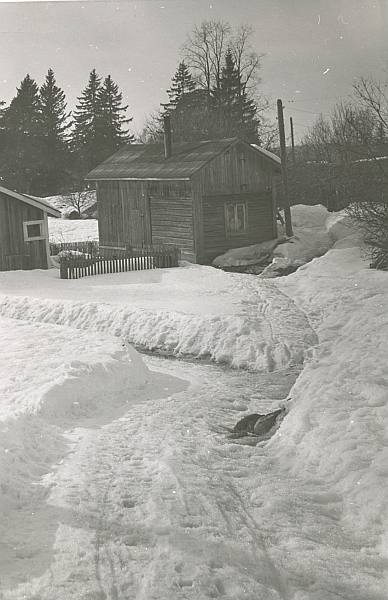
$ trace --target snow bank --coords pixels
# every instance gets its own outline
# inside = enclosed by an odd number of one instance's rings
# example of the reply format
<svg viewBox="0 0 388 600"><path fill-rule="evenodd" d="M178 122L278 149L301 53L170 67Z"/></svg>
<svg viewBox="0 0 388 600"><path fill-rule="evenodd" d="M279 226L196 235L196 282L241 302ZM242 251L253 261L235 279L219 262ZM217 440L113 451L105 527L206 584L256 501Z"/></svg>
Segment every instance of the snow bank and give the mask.
<svg viewBox="0 0 388 600"><path fill-rule="evenodd" d="M323 255L334 243L326 228L326 222L330 214L322 205L313 206L297 205L291 208L294 236L288 240L285 235L285 228L278 227L278 238L273 240L250 246L231 250L216 258L212 263L218 267L234 267L258 264L267 258L273 258L274 264L270 265L262 272L262 277L273 277L278 275L279 270L283 270L293 266L298 267L318 256Z"/></svg>
<svg viewBox="0 0 388 600"><path fill-rule="evenodd" d="M292 225L297 229L312 229L319 228L324 229L327 218L330 214L324 205L305 205L301 204L299 205L295 205L291 207Z"/></svg>
<svg viewBox="0 0 388 600"><path fill-rule="evenodd" d="M263 260L265 258L270 256L275 248L278 244L280 240L276 239L249 246L240 248L232 249L214 259L212 264L217 267L225 267L240 266L256 264Z"/></svg>
<svg viewBox="0 0 388 600"><path fill-rule="evenodd" d="M297 205L291 208L294 236L285 243L279 243L273 252L273 262L261 273L261 277L268 278L277 277L281 274L287 274L316 258L325 254L331 247L344 248L362 245L362 237L361 233L344 211L337 213L329 213L326 208L320 205L314 206Z"/></svg>
<svg viewBox="0 0 388 600"><path fill-rule="evenodd" d="M388 351L388 326L387 322L388 274L368 269L360 256L359 247L342 250L333 250L286 278L277 280L278 287L289 295L306 314L318 334L319 342L292 391L292 409L271 444L272 450L287 472L306 479L324 481L328 489L327 503L333 502L340 503L342 523L357 535L364 535L370 547L364 551L368 553L378 552L388 558L388 541L385 526L388 516L386 499L388 495L388 380L386 366Z"/></svg>
<svg viewBox="0 0 388 600"><path fill-rule="evenodd" d="M105 278L104 276L69 282L52 278L42 273L41 281L44 288L28 286L30 278L25 272L25 279L4 275L2 279L10 294L0 297L0 312L3 316L37 322L51 323L108 333L121 337L140 348L180 357L206 358L238 368L266 371L303 363L306 349L314 343L315 336L303 314L271 282L261 282L259 286L255 279L240 275L224 273L207 267L188 268L154 274L119 274ZM57 297L66 295L73 300L62 300ZM297 333L293 332L297 323Z"/></svg>
<svg viewBox="0 0 388 600"><path fill-rule="evenodd" d="M331 214L326 221L326 228L329 236L333 242L333 248L340 249L363 246L363 233L354 221L347 215L346 211L339 211L341 212Z"/></svg>
<svg viewBox="0 0 388 600"><path fill-rule="evenodd" d="M111 406L117 396L125 390L136 389L147 384L150 374L138 354L131 348L127 346L120 348L117 340L91 333L61 329L51 325L31 324L10 319L0 319L0 335L3 342L0 349L1 376L0 381L0 422L26 414L39 415L53 419L62 418L76 418L95 414L97 407L100 411L107 402Z"/></svg>
<svg viewBox="0 0 388 600"><path fill-rule="evenodd" d="M0 522L0 558L3 562L4 553L13 553L14 549L9 539L26 536L24 515L34 514L32 506L41 506L44 493L36 483L66 453L66 444L62 434L63 430L75 426L95 427L120 416L136 403L144 402L154 397L164 397L167 382L172 391L183 388L184 384L175 379L149 371L136 351L112 338L89 331L85 332L46 324L29 323L0 318L0 336L2 341L0 352L0 514L8 516Z"/></svg>
<svg viewBox="0 0 388 600"><path fill-rule="evenodd" d="M308 262L314 258L322 255L332 246L331 241L325 226L329 213L326 208L321 205L312 206L296 205L291 208L292 220L294 235L289 241L278 246L274 252L274 256L288 259L290 261L298 261L298 265Z"/></svg>

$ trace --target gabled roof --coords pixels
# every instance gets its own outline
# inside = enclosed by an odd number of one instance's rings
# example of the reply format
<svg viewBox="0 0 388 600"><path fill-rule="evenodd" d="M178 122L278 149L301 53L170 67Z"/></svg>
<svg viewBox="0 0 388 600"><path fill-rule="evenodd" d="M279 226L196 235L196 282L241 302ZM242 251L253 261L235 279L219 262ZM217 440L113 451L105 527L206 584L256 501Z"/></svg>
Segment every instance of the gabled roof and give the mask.
<svg viewBox="0 0 388 600"><path fill-rule="evenodd" d="M203 167L214 158L238 142L242 143L252 150L252 146L236 138L218 140L174 143L172 157L165 159L163 144L131 144L122 148L91 171L85 179L89 180L143 179L170 180L189 179L194 173ZM274 164L278 164L278 158L267 151L262 152L261 148L255 146L254 150L261 153L263 157L271 159Z"/></svg>
<svg viewBox="0 0 388 600"><path fill-rule="evenodd" d="M61 213L56 209L52 207L49 203L41 198L19 193L1 186L0 187L0 192L6 195L25 203L40 209L47 213L49 215L55 217L61 217Z"/></svg>
<svg viewBox="0 0 388 600"><path fill-rule="evenodd" d="M279 165L281 165L281 158L268 150L261 147L256 144L251 144L251 146L257 150L262 154L273 161L274 162Z"/></svg>

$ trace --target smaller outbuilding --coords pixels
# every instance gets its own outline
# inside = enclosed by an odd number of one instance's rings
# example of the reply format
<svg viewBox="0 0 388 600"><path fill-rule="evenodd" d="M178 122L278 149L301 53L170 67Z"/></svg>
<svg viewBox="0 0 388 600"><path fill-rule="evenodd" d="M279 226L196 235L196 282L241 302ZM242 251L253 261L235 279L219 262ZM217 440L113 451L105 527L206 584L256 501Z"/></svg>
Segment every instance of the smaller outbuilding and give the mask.
<svg viewBox="0 0 388 600"><path fill-rule="evenodd" d="M157 244L172 244L178 246L184 259L199 263L209 263L217 256L232 248L242 247L272 239L277 237L275 188L274 179L280 175L280 159L270 152L236 138L186 143L172 143L171 132L166 128L165 144L128 145L122 148L88 174L87 179L96 182L100 245L118 247Z"/></svg>
<svg viewBox="0 0 388 600"><path fill-rule="evenodd" d="M47 269L50 263L48 224L48 216L61 217L60 211L52 207L44 200L16 192L0 186L0 271L26 269Z"/></svg>

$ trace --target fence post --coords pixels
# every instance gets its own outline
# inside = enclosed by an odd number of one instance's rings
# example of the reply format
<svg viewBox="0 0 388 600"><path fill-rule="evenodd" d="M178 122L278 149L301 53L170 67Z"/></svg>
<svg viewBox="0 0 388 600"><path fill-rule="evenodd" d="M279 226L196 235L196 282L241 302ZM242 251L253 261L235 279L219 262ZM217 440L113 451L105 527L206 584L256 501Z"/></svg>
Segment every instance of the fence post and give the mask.
<svg viewBox="0 0 388 600"><path fill-rule="evenodd" d="M66 259L64 257L60 257L60 278L63 279L68 279L68 267L66 263Z"/></svg>

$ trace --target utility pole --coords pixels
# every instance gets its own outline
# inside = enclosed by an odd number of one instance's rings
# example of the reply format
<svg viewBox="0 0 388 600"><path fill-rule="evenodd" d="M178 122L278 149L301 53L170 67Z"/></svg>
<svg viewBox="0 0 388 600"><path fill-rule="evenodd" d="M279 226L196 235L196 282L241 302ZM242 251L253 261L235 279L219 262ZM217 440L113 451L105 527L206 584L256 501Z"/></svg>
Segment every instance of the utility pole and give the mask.
<svg viewBox="0 0 388 600"><path fill-rule="evenodd" d="M292 227L291 214L289 200L288 185L287 168L286 145L285 138L284 121L282 100L278 98L277 103L278 121L281 156L281 166L283 186L284 196L283 203L284 201L284 210L286 229L286 235L289 237L293 236L293 231Z"/></svg>
<svg viewBox="0 0 388 600"><path fill-rule="evenodd" d="M295 167L296 162L295 153L295 147L294 134L293 119L294 118L290 117L290 123L291 135L292 153L293 164Z"/></svg>

